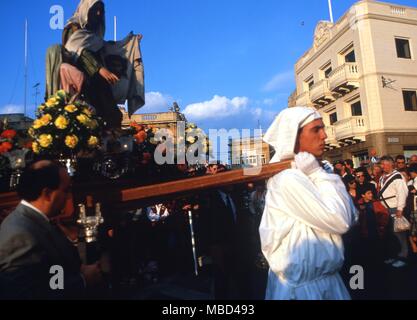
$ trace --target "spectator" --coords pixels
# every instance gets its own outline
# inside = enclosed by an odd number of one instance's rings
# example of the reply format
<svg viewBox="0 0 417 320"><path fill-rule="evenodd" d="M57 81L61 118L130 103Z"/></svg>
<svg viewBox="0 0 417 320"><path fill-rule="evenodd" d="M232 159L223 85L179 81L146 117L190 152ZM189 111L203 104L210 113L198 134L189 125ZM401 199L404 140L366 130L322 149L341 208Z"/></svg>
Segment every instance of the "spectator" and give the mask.
<svg viewBox="0 0 417 320"><path fill-rule="evenodd" d="M356 207L360 196L357 191L357 183L356 179L352 176L349 176L346 181L347 185L347 189L355 205Z"/></svg>
<svg viewBox="0 0 417 320"><path fill-rule="evenodd" d="M346 167L346 170L349 174L354 175L355 172L354 165L353 161L351 159L347 159L343 161L345 162L344 163Z"/></svg>
<svg viewBox="0 0 417 320"><path fill-rule="evenodd" d="M417 253L417 205L416 201L417 193L417 163L412 163L409 168L409 172L411 178L408 184L408 187L410 191L411 204L410 207L410 221L411 225L410 236L410 243L413 253Z"/></svg>
<svg viewBox="0 0 417 320"><path fill-rule="evenodd" d="M409 164L409 165L417 163L417 155L413 155L410 157Z"/></svg>
<svg viewBox="0 0 417 320"><path fill-rule="evenodd" d="M398 155L395 159L395 166L398 171L401 170L406 169L406 160L404 155Z"/></svg>
<svg viewBox="0 0 417 320"><path fill-rule="evenodd" d="M350 172L351 171L347 171L346 168L345 162L341 161L337 161L334 166L335 170L334 169L335 173L340 175L345 185L347 186L348 180L350 180L351 177L353 177Z"/></svg>
<svg viewBox="0 0 417 320"><path fill-rule="evenodd" d="M376 163L372 165L372 181L376 187L377 191L379 187L379 182L381 177L383 173L381 165L377 163Z"/></svg>
<svg viewBox="0 0 417 320"><path fill-rule="evenodd" d="M374 184L370 183L371 179L366 168L364 167L359 167L356 171L355 175L356 177L357 182L358 200L359 200L363 190L366 189L370 188L372 191L374 195L375 198L376 196L376 187Z"/></svg>
<svg viewBox="0 0 417 320"><path fill-rule="evenodd" d="M408 188L402 176L398 171L394 169L394 161L392 157L388 156L381 157L381 163L384 173L380 180L380 186L379 199L383 202L384 207L388 209L391 216L390 221L390 231L393 231L393 217L400 218L403 216L404 208L405 208L408 194ZM406 232L396 232L394 234L400 245L400 251L396 257L390 257L384 263L390 264L394 267L402 267L406 265L405 261L408 255L407 234Z"/></svg>

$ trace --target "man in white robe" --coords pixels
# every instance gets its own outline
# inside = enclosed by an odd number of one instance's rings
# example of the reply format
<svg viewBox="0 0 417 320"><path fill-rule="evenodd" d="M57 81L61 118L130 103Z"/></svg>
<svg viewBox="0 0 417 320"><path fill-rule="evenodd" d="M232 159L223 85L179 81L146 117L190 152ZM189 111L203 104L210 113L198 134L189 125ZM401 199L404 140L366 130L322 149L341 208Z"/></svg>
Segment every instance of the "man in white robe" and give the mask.
<svg viewBox="0 0 417 320"><path fill-rule="evenodd" d="M277 162L294 158L292 168L279 173L269 180L264 213L259 230L261 238L262 250L270 266L266 295L267 300L294 300L350 299L350 296L338 272L342 267L344 260L344 249L341 236L357 221L357 211L339 176L328 172L321 165L320 159L324 152L326 134L324 125L320 115L315 109L306 107L295 107L284 110L276 119L266 134L264 140L275 148L276 153L271 162Z"/></svg>

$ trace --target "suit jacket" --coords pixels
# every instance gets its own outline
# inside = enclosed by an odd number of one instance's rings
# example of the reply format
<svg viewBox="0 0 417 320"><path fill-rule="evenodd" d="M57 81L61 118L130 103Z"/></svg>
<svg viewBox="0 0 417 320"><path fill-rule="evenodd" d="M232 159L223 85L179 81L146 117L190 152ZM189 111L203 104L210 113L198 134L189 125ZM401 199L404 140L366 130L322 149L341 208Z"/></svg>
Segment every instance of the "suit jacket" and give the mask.
<svg viewBox="0 0 417 320"><path fill-rule="evenodd" d="M204 236L206 245L211 246L230 246L234 244L236 232L236 223L233 216L233 213L223 200L220 194L217 190L208 193L206 197L206 202L203 207L203 211L201 219L205 229ZM236 204L235 207L237 211Z"/></svg>
<svg viewBox="0 0 417 320"><path fill-rule="evenodd" d="M0 228L0 281L7 285L6 292L1 293L7 298L27 299L64 298L79 298L84 288L84 282L80 273L81 262L76 248L57 227L52 225L38 213L30 208L20 204L3 222ZM55 275L50 273L50 268L56 265L61 266L64 271L64 290L51 290L50 285L50 279Z"/></svg>

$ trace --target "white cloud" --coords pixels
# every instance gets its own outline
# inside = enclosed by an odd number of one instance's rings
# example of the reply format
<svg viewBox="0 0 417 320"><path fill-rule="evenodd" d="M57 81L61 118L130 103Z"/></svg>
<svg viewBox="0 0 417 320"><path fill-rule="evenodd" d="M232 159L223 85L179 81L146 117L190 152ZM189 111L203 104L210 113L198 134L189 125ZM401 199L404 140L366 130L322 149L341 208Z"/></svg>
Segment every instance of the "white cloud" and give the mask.
<svg viewBox="0 0 417 320"><path fill-rule="evenodd" d="M10 105L6 105L0 108L0 114L8 114L23 113L24 109L25 108L21 105L17 105L9 104Z"/></svg>
<svg viewBox="0 0 417 320"><path fill-rule="evenodd" d="M150 113L155 112L168 111L169 107L171 107L174 101L174 100L171 96L158 92L147 92L145 95L145 106L138 111L138 113L145 113L143 112Z"/></svg>
<svg viewBox="0 0 417 320"><path fill-rule="evenodd" d="M227 97L215 95L212 100L191 104L185 108L184 113L186 116L194 121L205 119L214 118L218 119L225 118L236 115L246 110L250 100L246 97L235 97L231 99L227 98Z"/></svg>
<svg viewBox="0 0 417 320"><path fill-rule="evenodd" d="M265 105L270 106L272 106L276 101L273 99L267 98L269 99L264 99L262 103Z"/></svg>
<svg viewBox="0 0 417 320"><path fill-rule="evenodd" d="M267 91L267 92L279 90L287 87L289 83L293 83L294 81L294 71L286 71L277 74L264 86L263 91Z"/></svg>

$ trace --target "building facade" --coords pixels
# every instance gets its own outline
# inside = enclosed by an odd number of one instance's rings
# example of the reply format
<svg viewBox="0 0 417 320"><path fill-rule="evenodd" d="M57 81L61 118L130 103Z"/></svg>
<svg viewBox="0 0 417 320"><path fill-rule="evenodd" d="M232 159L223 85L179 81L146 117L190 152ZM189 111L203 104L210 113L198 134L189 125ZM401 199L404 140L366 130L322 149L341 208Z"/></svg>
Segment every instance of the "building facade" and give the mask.
<svg viewBox="0 0 417 320"><path fill-rule="evenodd" d="M2 123L6 122L8 128L13 129L17 131L27 131L32 125L34 120L28 117L23 114L1 114L0 117L0 122Z"/></svg>
<svg viewBox="0 0 417 320"><path fill-rule="evenodd" d="M316 107L322 115L326 126L327 136L325 158L331 161L351 158L357 166L362 160L367 160L371 154L379 156L387 154L394 155L403 154L408 157L417 152L417 8L408 7L376 1L358 1L339 21L334 24L326 21L319 22L315 30L313 46L296 62L295 69L297 90L296 105L306 105Z"/></svg>
<svg viewBox="0 0 417 320"><path fill-rule="evenodd" d="M124 108L120 108L123 115L122 128L128 128L131 122L133 121L143 125L148 125L156 127L160 129L167 129L171 131L175 139L177 135L178 126L179 122L186 122L186 119L184 115L178 111L174 111L158 113L144 114L135 114L130 117Z"/></svg>
<svg viewBox="0 0 417 320"><path fill-rule="evenodd" d="M263 141L261 137L250 137L252 138L231 139L229 143L229 162L232 168L236 169L244 167L250 167L264 165L269 163L272 157L271 152L271 146Z"/></svg>

